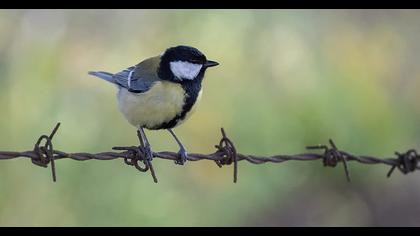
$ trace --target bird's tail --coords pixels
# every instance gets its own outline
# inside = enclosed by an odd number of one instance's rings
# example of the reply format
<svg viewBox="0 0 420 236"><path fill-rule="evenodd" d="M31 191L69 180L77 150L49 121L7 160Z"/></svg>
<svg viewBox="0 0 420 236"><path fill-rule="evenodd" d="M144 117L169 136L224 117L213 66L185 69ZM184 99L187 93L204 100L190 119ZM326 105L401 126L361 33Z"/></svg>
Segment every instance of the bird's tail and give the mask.
<svg viewBox="0 0 420 236"><path fill-rule="evenodd" d="M100 71L94 72L96 71L91 71L87 73L90 75L92 75L100 78L112 83L115 83L115 81L113 77L113 74L106 72Z"/></svg>

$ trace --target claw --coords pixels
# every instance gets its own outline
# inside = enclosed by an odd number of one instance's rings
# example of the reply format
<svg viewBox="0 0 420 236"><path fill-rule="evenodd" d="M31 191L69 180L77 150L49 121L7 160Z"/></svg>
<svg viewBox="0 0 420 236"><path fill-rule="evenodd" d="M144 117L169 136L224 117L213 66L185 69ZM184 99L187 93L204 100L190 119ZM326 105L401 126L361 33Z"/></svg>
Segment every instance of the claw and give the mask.
<svg viewBox="0 0 420 236"><path fill-rule="evenodd" d="M145 155L145 161L149 161L149 162L153 160L153 151L152 151L150 146L148 145L146 145L144 149ZM139 149L141 149L141 146L139 146Z"/></svg>
<svg viewBox="0 0 420 236"><path fill-rule="evenodd" d="M175 164L181 165L185 165L184 164L187 160L188 159L188 155L187 151L183 148L181 148L178 152L179 157L178 160L175 160Z"/></svg>

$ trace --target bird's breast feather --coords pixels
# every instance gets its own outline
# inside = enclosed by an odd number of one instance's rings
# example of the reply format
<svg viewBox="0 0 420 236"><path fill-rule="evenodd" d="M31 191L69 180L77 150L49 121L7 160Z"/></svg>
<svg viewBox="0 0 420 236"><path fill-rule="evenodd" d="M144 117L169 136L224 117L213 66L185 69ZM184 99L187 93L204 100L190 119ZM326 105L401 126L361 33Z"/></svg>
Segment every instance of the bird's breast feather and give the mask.
<svg viewBox="0 0 420 236"><path fill-rule="evenodd" d="M185 91L180 84L165 81L156 81L147 92L139 93L133 93L124 88L121 88L118 94L118 102L120 110L131 124L135 126L142 126L148 128L152 128L171 120L182 112L186 97Z"/></svg>

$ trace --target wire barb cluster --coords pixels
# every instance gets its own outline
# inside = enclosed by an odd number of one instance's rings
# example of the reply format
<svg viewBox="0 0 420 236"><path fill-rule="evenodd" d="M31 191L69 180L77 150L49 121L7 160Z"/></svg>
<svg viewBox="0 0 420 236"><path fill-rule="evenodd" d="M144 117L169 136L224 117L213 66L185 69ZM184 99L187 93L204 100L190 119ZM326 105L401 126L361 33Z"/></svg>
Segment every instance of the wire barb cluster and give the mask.
<svg viewBox="0 0 420 236"><path fill-rule="evenodd" d="M214 161L220 167L233 164L233 182L236 183L238 176L238 162L244 160L252 164L275 163L280 163L291 160L300 161L307 161L322 160L324 166L335 167L339 162L343 163L346 179L350 182L350 177L347 163L350 161L355 161L362 164L382 164L392 166L386 177L390 177L394 170L398 168L404 175L420 169L419 162L420 156L414 148L402 153L395 152L396 158L380 158L369 156L357 156L338 149L334 142L330 138L329 142L330 146L324 145L308 146L307 150L323 150L323 153L307 153L292 155L276 155L267 157L261 156L247 155L238 153L232 141L228 138L224 129L221 128L222 137L218 144L214 153L209 154L189 153L187 160L191 161L208 160ZM124 163L135 168L141 172L150 172L155 183L159 182L151 161L146 158L146 149L141 138L140 141L140 146L118 147L113 147L112 149L120 152L105 152L93 154L89 153L68 153L53 149L52 139L60 126L59 122L54 128L50 135L41 135L35 144L33 150L29 151L20 152L0 151L0 160L4 160L22 157L30 158L33 164L46 168L51 163L52 178L56 183L56 170L55 161L61 159L71 159L80 161L91 160L106 160L123 159ZM178 160L178 152L153 152L153 157L162 159L173 160Z"/></svg>
<svg viewBox="0 0 420 236"><path fill-rule="evenodd" d="M56 182L56 175L54 157L54 151L52 143L52 139L57 131L61 123L57 123L57 124L49 136L45 135L40 136L34 147L34 151L37 155L38 158L31 158L32 163L39 166L44 167L46 168L51 161L51 163L52 177L54 182ZM41 147L40 145L43 140L45 140L45 144Z"/></svg>
<svg viewBox="0 0 420 236"><path fill-rule="evenodd" d="M324 166L326 166L335 167L339 161L343 162L343 164L347 181L350 182L350 178L346 161L346 159L342 153L338 150L334 142L330 139L329 142L331 146L331 148L325 145L312 146L308 146L307 149L323 149L324 151L323 162Z"/></svg>
<svg viewBox="0 0 420 236"><path fill-rule="evenodd" d="M404 153L395 152L398 158L398 164L392 166L386 177L390 177L396 167L403 173L406 174L414 171L417 169L419 169L418 164L420 157L416 150L412 149L411 149Z"/></svg>
<svg viewBox="0 0 420 236"><path fill-rule="evenodd" d="M223 136L219 143L219 145L215 145L215 146L218 150L216 151L225 157L225 159L220 159L215 161L215 162L220 168L224 165L229 165L233 163L234 163L234 167L233 182L236 183L237 181L237 174L238 170L237 163L238 162L236 149L233 143L227 136L223 128L221 128L222 136Z"/></svg>

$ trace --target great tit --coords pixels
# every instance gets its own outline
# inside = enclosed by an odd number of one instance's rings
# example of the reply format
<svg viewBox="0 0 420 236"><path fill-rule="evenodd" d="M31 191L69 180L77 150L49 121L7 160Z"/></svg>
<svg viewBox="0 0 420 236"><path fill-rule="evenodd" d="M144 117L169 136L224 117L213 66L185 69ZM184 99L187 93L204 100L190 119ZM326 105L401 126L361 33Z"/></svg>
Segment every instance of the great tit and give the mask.
<svg viewBox="0 0 420 236"><path fill-rule="evenodd" d="M181 124L190 116L201 96L202 92L202 82L207 68L219 65L218 62L207 60L206 56L197 49L193 47L180 45L182 46L171 47L167 49L160 55L146 59L138 64L115 74L101 71L90 71L89 74L103 79L116 85L118 89L117 97L119 109L130 124L136 127L144 142L147 160L151 161L153 157L151 147L144 132L144 128L151 130L167 129L171 134L179 146L179 159L174 162L178 164L184 164L188 156L186 149L171 129Z"/></svg>

